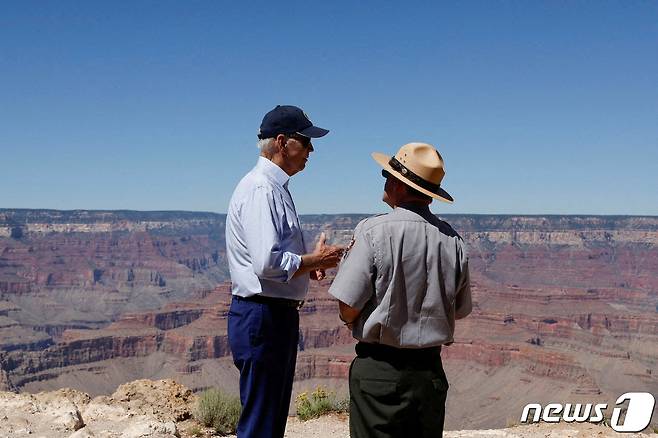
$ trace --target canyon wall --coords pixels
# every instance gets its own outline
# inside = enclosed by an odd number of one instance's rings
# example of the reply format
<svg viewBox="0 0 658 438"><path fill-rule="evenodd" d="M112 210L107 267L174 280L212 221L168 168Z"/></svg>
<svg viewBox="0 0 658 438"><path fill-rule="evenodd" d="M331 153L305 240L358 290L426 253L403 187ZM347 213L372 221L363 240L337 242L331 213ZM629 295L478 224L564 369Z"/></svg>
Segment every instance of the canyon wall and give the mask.
<svg viewBox="0 0 658 438"><path fill-rule="evenodd" d="M225 216L209 213L165 212L60 212L48 210L0 210L0 385L5 389L31 391L69 386L94 394L110 392L119 384L140 377L174 377L195 390L219 384L235 392L237 386L226 335L226 316L230 298L223 234ZM444 217L467 241L475 311L467 318L458 322L455 343L443 348L442 357L451 383L446 424L455 428L503 427L507 420L496 412L520 412L525 403L558 401L613 402L619 394L632 390L658 392L658 217L593 216L515 216L459 215ZM302 312L296 389L308 382L336 382L345 380L353 354L351 333L337 319L335 302L326 294L334 272L326 280L313 283ZM323 230L332 243L346 243L362 215L310 215L300 218L309 243Z"/></svg>

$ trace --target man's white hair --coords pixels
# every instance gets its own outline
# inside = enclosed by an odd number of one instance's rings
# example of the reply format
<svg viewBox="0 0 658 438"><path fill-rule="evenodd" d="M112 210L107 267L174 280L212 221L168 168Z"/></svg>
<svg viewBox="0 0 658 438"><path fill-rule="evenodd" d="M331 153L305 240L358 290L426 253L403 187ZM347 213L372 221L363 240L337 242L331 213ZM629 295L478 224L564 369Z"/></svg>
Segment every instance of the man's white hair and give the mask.
<svg viewBox="0 0 658 438"><path fill-rule="evenodd" d="M257 146L260 151L260 155L268 158L273 156L276 151L275 140L274 138L267 138L265 139L261 139L257 141Z"/></svg>

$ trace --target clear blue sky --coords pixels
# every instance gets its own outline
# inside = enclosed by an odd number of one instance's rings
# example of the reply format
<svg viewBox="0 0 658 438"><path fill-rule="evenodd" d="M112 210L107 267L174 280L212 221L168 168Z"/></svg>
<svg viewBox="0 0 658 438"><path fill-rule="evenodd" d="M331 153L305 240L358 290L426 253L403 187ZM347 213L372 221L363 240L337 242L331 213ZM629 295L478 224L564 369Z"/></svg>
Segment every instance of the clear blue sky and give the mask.
<svg viewBox="0 0 658 438"><path fill-rule="evenodd" d="M317 142L306 170L292 179L291 188L300 213L385 212L380 200L383 182L370 151L393 153L409 140L435 143L447 163L443 186L457 199L454 205L434 203L436 213L658 214L658 1L551 1L357 2L87 1L76 1L2 1L0 8L0 208L195 210L225 212L233 186L257 160L256 133L263 114L279 103L301 105L316 124L332 131Z"/></svg>

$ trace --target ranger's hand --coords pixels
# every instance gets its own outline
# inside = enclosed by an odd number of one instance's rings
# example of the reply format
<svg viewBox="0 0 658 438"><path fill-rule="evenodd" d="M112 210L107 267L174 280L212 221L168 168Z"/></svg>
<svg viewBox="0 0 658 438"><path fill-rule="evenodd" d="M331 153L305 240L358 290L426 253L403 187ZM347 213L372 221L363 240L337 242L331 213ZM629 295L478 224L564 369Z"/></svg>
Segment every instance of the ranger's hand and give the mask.
<svg viewBox="0 0 658 438"><path fill-rule="evenodd" d="M312 270L310 273L310 278L313 280L319 281L324 279L325 277L326 279L326 273L324 269L315 269L317 270Z"/></svg>

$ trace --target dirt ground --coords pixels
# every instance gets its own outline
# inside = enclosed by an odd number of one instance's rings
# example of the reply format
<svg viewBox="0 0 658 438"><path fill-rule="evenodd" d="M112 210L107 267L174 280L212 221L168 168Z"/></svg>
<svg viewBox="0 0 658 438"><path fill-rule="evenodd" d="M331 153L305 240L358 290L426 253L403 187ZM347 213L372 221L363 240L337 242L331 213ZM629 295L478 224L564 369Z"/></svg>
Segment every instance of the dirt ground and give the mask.
<svg viewBox="0 0 658 438"><path fill-rule="evenodd" d="M618 433L610 428L589 423L581 424L553 424L541 423L531 425L517 426L504 429L445 431L442 438L580 438L587 438L591 437L600 438L650 438L656 434L634 434ZM349 438L348 416L344 415L328 415L317 419L302 422L293 417L289 417L285 438ZM192 436L182 431L181 438L187 438ZM212 436L208 430L208 436ZM230 438L236 437L230 434Z"/></svg>

